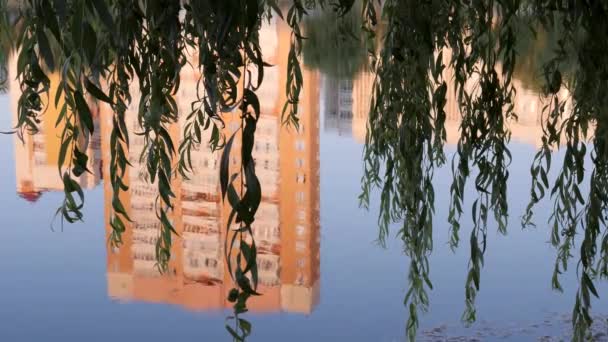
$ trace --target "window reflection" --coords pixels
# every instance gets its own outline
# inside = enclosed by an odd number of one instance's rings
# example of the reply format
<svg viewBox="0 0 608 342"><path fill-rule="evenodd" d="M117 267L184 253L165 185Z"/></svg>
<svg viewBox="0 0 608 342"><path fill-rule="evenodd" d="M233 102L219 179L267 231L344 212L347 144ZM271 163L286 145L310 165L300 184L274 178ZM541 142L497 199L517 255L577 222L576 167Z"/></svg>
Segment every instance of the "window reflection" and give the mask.
<svg viewBox="0 0 608 342"><path fill-rule="evenodd" d="M253 232L258 249L258 291L264 295L250 299L247 306L254 311L283 311L310 313L319 300L319 243L316 239L318 229L318 173L318 84L316 72L304 70L305 95L300 99L300 121L307 131L281 128L281 113L285 98L281 96L259 96L262 110L256 133L256 141L253 152L263 197L253 225ZM212 152L203 146L191 155L195 171L188 179L177 179L172 183L176 195L175 208L171 218L179 235L174 241L169 268L173 271L171 275L160 275L155 269L155 244L160 228L154 215L155 186L147 184L137 170L142 168L138 158L143 142L133 134L130 154L133 166L128 178L130 189L122 198L129 215L134 221L123 238L125 242L119 251L108 251L108 295L114 298L127 301L136 300L177 304L190 309L203 310L229 308L232 304L226 300L227 292L233 286L224 256L225 225L231 208L220 199L218 168L220 152ZM282 24L273 23L262 28L263 41L277 41L269 45L275 49L289 49L290 29ZM279 94L283 88L280 77L266 78L260 90L261 94ZM229 135L240 127L238 113L225 113L225 134ZM275 56L269 62L278 70L286 70L287 55L263 51L265 56ZM105 138L112 122L102 121L102 157L109 158L109 143ZM191 102L194 94L188 91L178 91L176 101L180 106ZM196 75L182 75L182 88L195 88ZM135 132L137 108L132 108L127 114L130 131ZM105 183L107 213L111 205L111 187ZM182 120L171 132L177 140L183 124ZM230 159L232 164L237 165L241 162L237 156ZM232 149L240 147L238 133ZM210 132L204 131L202 141L208 140ZM102 118L109 109L104 107L100 109ZM107 233L112 228L106 223ZM193 73L190 68L183 73Z"/></svg>

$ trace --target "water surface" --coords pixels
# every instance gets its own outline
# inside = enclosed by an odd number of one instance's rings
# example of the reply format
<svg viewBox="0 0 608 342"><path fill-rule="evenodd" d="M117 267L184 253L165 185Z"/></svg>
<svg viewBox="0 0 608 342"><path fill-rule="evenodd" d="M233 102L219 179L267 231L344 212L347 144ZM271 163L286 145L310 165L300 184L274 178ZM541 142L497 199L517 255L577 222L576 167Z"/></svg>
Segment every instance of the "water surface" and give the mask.
<svg viewBox="0 0 608 342"><path fill-rule="evenodd" d="M204 150L196 155L199 171L190 181L177 181L178 203L174 218L181 236L175 243L170 275L159 275L154 268L152 240L156 231L149 207L155 197L135 170L129 176L131 189L124 201L136 222L121 251L107 249L109 193L103 178L107 157L107 113L103 107L96 108L97 137L89 151L94 173L80 180L86 189L85 222L63 226L52 218L62 198L56 171L57 132L47 123L55 121L52 110L42 119L46 132L21 144L14 136L0 135L0 199L4 205L0 273L0 341L167 341L229 341L224 322L231 305L224 299L231 284L223 260L223 221L226 214L218 196L217 155ZM262 100L262 116L255 154L265 197L255 226L257 242L262 245L262 297L251 302L251 312L246 315L253 325L252 341L404 341L406 314L402 301L406 291L408 261L397 238L384 249L376 245L378 205L367 211L358 207L366 116L372 77L363 70L351 78L339 78L306 68L302 110L303 132L283 130L280 125L284 68L281 52L290 39L285 27L274 24L261 30L265 53L276 67L269 71L259 95ZM462 336L464 340L511 341L558 340L566 335L576 287L574 271L563 276L564 295L550 290L555 251L548 242L550 234L546 223L550 202L544 202L536 211L537 228L522 230L519 221L529 198L529 168L540 139L538 96L517 82L520 123L513 123L512 162L509 181L510 219L508 236L502 236L490 225L489 245L477 303L479 322L467 329L458 321L464 308L464 288L469 250L466 242L454 254L449 250L447 217L451 171L448 165L435 171L436 211L431 277L434 285L430 311L421 317L421 340L440 341ZM9 93L0 96L0 129L7 130L12 126L17 94L14 85ZM449 112L447 157L453 157L458 131L458 114ZM185 81L178 95L180 106L187 107L192 85ZM608 315L608 306L603 298L594 302L594 314ZM596 334L606 333L606 319L598 319ZM464 214L462 237L468 236L471 223ZM598 286L600 294L608 293L606 283ZM470 188L465 197L470 200L474 195ZM135 161L137 142L130 158Z"/></svg>

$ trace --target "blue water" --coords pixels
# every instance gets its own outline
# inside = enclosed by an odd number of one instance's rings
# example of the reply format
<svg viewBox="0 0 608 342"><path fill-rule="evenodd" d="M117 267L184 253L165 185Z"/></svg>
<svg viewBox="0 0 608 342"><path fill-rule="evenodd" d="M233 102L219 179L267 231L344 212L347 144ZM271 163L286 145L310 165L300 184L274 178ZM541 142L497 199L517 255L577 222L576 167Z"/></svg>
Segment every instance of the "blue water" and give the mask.
<svg viewBox="0 0 608 342"><path fill-rule="evenodd" d="M194 312L175 305L135 301L127 303L110 299L107 288L103 185L86 191L85 222L51 229L52 216L62 197L61 193L46 191L36 203L28 202L16 195L13 136L0 135L0 198L2 205L2 220L0 256L0 341L226 341L230 339L224 327L225 312ZM402 302L406 290L408 261L397 238L390 240L386 250L376 245L378 208L375 199L369 211L359 208L357 197L360 191L362 144L347 134L341 135L322 127L320 135L320 168L321 257L320 302L310 315L283 313L251 313L246 315L253 325L252 341L402 341L405 337L406 311ZM463 217L462 246L453 254L447 246L448 231L447 214L451 173L449 167L440 168L435 174L436 214L434 231L435 247L431 260L434 289L431 294L431 310L421 317L421 330L446 329L448 335L478 336L481 340L533 341L545 335L560 337L568 326L561 317L570 313L576 289L574 267L563 278L565 294L552 292L550 282L555 250L548 244L549 232L545 224L549 203L537 208L537 229L522 230L518 221L529 196L529 166L536 148L520 143L514 143L510 145L514 156L509 183L511 216L508 237L497 235L495 226L490 227L489 245L477 303L479 322L468 330L458 321L464 307L464 287L468 258L468 210ZM0 95L0 130L9 129L11 124L8 95ZM594 301L594 313L608 315L607 288L605 283L597 287L603 299ZM447 147L448 158L453 154L453 147Z"/></svg>

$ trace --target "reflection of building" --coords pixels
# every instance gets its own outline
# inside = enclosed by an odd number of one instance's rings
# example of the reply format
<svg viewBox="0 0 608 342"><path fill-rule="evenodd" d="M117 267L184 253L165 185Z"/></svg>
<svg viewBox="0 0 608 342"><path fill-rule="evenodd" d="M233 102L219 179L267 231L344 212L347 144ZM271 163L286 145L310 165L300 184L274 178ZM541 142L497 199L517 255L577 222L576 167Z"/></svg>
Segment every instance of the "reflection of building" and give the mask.
<svg viewBox="0 0 608 342"><path fill-rule="evenodd" d="M517 114L518 120L509 120L509 126L512 141L520 142L540 147L542 143L542 109L548 103L537 93L527 89L521 81L514 78L512 84L516 91L513 111ZM365 142L370 104L373 90L374 74L367 71L360 71L352 81L352 127L353 137L360 142ZM457 145L460 135L461 115L455 90L454 73L453 68L446 68L443 75L448 87L445 110L447 116L445 125L448 145ZM570 97L568 92L563 86L558 95L561 101ZM451 53L444 50L443 61L446 65L450 62ZM336 99L341 98L343 94L339 95L332 93L330 102L336 107ZM565 113L569 113L571 106L571 101L566 101ZM476 81L472 80L469 84L470 89ZM330 128L335 129L336 119ZM328 116L335 119L335 109L332 115ZM328 127L328 117L326 113L326 127ZM501 75L500 69L497 74Z"/></svg>
<svg viewBox="0 0 608 342"><path fill-rule="evenodd" d="M519 79L514 79L512 83L516 91L516 99L514 105L514 111L518 116L517 121L513 120L510 124L512 136L512 140L540 147L542 146L542 138L543 134L541 126L543 123L542 111L544 106L548 104L550 100L541 98L539 94L526 88L524 84ZM572 103L569 97L569 91L563 86L558 94L560 101L566 100L564 111L564 115L569 115L572 108Z"/></svg>
<svg viewBox="0 0 608 342"><path fill-rule="evenodd" d="M508 121L508 127L511 133L511 141L533 145L536 147L541 147L543 134L542 127L542 113L543 107L548 103L538 93L528 90L522 82L514 78L512 84L516 92L513 111L519 118ZM451 68L446 68L443 75L448 85L447 102L445 106L447 117L445 125L447 136L447 144L452 145L457 144L460 137L460 124L462 120L455 91L454 70ZM561 101L570 97L568 92L563 86L558 95ZM445 50L443 56L443 61L447 65L451 58L451 51ZM565 109L565 113L569 113L571 102L567 101ZM498 76L502 75L500 63L497 67ZM470 89L475 82L474 79L467 85Z"/></svg>
<svg viewBox="0 0 608 342"><path fill-rule="evenodd" d="M33 135L25 134L22 141L15 135L15 157L17 194L29 201L36 201L44 191L52 190L63 191L63 183L58 168L58 162L61 143L61 134L65 126L61 122L57 127L55 124L64 102L62 98L56 107L53 100L40 115L39 133ZM82 174L77 180L83 188L92 188L100 182L101 173L100 164L100 139L97 108L91 104L91 111L94 117L95 131L85 152L89 158L88 168L91 172ZM17 111L20 94L20 88L15 76L16 72L17 55L13 54L9 62L9 83L11 102L11 110L13 117L13 123L17 125L18 117ZM60 75L52 73L49 77L51 82L49 99L54 99ZM69 162L69 153L65 160Z"/></svg>
<svg viewBox="0 0 608 342"><path fill-rule="evenodd" d="M350 135L353 116L353 81L346 79L336 79L325 76L323 79L323 87L324 91L323 95L324 113L324 130L327 132L336 132L340 135Z"/></svg>
<svg viewBox="0 0 608 342"><path fill-rule="evenodd" d="M370 109L375 75L371 71L363 70L356 75L353 81L353 89L352 98L353 102L352 107L353 116L352 131L353 137L359 142L365 142L365 140L367 129L367 122Z"/></svg>
<svg viewBox="0 0 608 342"><path fill-rule="evenodd" d="M253 153L256 163L256 172L261 182L263 198L253 226L258 252L259 290L264 295L250 299L248 306L257 311L284 311L310 313L319 299L319 162L317 84L316 73L304 70L304 82L299 107L301 130L281 127L281 113L285 99L284 90L286 65L291 31L281 22L274 21L261 29L260 39L266 62L276 66L266 69L263 85L257 92L260 99L261 114L256 131L256 141ZM227 292L233 287L224 256L225 223L230 212L227 205L221 202L219 186L219 164L220 152L210 152L206 146L192 154L195 173L188 179L173 180L173 188L176 195L174 212L170 215L179 236L174 239L168 275L160 275L155 269L154 245L160 228L153 210L157 187L147 183L139 174L138 157L142 143L134 134L131 138L130 159L134 166L128 170L129 192L122 194L122 201L134 222L128 224L123 246L117 250L109 250L107 260L108 292L110 296L122 300L136 300L171 303L197 310L221 309L232 305L226 299ZM181 85L175 99L182 113L187 112L194 97L195 82L198 76L190 68L183 72ZM106 209L106 231L110 233L111 186L105 183ZM137 95L127 115L130 132L136 131ZM238 113L226 113L226 135L236 130ZM102 136L108 138L112 120L103 108ZM102 146L104 160L109 160L109 141L103 139ZM179 137L182 128L174 127L171 133L175 140ZM238 163L238 153L233 153L233 163ZM238 150L238 139L233 146L233 152Z"/></svg>

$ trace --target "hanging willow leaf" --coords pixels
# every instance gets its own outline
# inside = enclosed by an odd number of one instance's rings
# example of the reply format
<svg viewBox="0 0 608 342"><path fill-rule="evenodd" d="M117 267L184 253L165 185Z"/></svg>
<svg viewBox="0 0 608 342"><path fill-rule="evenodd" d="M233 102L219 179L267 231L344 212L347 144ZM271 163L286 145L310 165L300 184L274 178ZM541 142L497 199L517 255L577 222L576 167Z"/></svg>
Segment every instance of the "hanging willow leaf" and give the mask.
<svg viewBox="0 0 608 342"><path fill-rule="evenodd" d="M82 37L84 9L84 1L80 0L75 0L72 8L73 12L70 31L71 30L74 47L78 48L82 46Z"/></svg>
<svg viewBox="0 0 608 342"><path fill-rule="evenodd" d="M97 36L95 31L91 25L87 22L84 23L83 34L87 38L83 40L83 47L85 55L89 63L94 63L97 51Z"/></svg>
<svg viewBox="0 0 608 342"><path fill-rule="evenodd" d="M108 30L112 31L114 27L114 21L111 14L110 14L106 1L102 0L93 0L92 2L95 7L95 9L97 13Z"/></svg>
<svg viewBox="0 0 608 342"><path fill-rule="evenodd" d="M54 59L48 39L46 34L42 28L37 30L37 36L38 46L43 59L48 68L52 70L55 68Z"/></svg>
<svg viewBox="0 0 608 342"><path fill-rule="evenodd" d="M84 85L87 91L97 99L105 102L111 105L112 101L103 91L87 78L86 77Z"/></svg>
<svg viewBox="0 0 608 342"><path fill-rule="evenodd" d="M220 183L222 195L222 198L225 198L228 186L228 178L229 170L230 154L233 142L236 135L236 131L230 138L223 149L220 164Z"/></svg>
<svg viewBox="0 0 608 342"><path fill-rule="evenodd" d="M74 94L74 98L80 121L83 123L84 128L86 128L91 135L94 131L94 127L92 114L89 107L80 91L76 91Z"/></svg>

